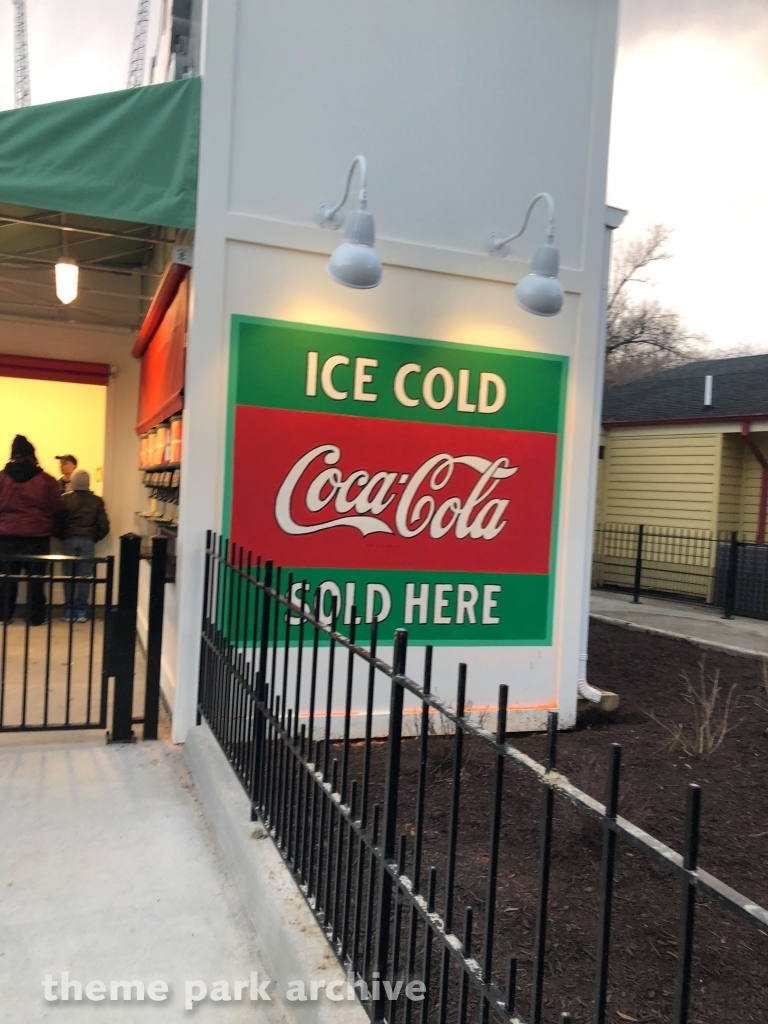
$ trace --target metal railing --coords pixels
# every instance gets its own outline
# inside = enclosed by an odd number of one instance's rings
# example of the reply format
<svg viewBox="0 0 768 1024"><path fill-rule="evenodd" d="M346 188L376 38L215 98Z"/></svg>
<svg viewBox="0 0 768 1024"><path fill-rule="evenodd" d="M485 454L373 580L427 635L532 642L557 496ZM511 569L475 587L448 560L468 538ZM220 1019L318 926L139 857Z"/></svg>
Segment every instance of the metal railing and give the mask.
<svg viewBox="0 0 768 1024"><path fill-rule="evenodd" d="M252 817L262 820L373 1021L465 1024L469 1012L484 1024L492 1017L507 1024L541 1023L546 985L548 909L556 801L563 801L602 827L593 1023L606 1021L616 847L619 838L680 884L681 900L673 1021L688 1022L696 895L704 892L757 931L768 935L768 912L697 866L701 790L690 785L685 814L685 842L682 856L618 815L621 748L615 743L610 750L605 805L579 790L557 771L557 714L549 714L546 763L541 765L506 742L507 687L500 686L495 733L489 733L470 717L465 703L467 666L459 665L455 705L439 699L433 691L431 648L427 648L422 684L406 676L407 635L396 631L392 666L377 657L377 626L374 620L369 650L355 643L355 614L351 616L349 637L338 632L335 607L328 623L316 593L310 611L307 587L209 533L207 543L198 707L251 799ZM526 777L540 787L541 809L536 898L527 1018L520 1007L516 957L500 947L496 922L502 807ZM456 880L464 742L480 743L492 760L488 778L489 830L483 881L483 912L476 930L471 907L458 922ZM439 887L436 867L425 868L425 802L434 743L429 718L436 713L447 723L451 748L445 860ZM417 779L411 797L405 799L401 767L405 702L414 702L419 726ZM381 746L374 749L372 721L376 685L387 687L389 710L383 789L375 800L373 766ZM365 699L365 728L362 750L350 739L356 669L361 669ZM407 998L406 984L422 983L424 998L419 1003ZM333 718L339 695L344 712Z"/></svg>
<svg viewBox="0 0 768 1024"><path fill-rule="evenodd" d="M125 534L120 539L120 569L118 583L118 601L114 610L108 671L115 679L111 729L107 742L115 743L132 742L134 738L133 725L143 725L142 738L146 740L158 738L158 729L165 583L166 579L167 537L152 537L147 618L146 667L142 715L134 714L135 698L134 694L137 614L142 538L135 534Z"/></svg>
<svg viewBox="0 0 768 1024"><path fill-rule="evenodd" d="M113 558L94 557L84 558L54 555L26 556L0 556L0 731L13 732L46 730L99 729L106 728L108 675L107 667L113 580ZM26 589L25 603L17 605L21 587Z"/></svg>
<svg viewBox="0 0 768 1024"><path fill-rule="evenodd" d="M606 589L632 592L635 603L644 594L706 603L723 609L726 619L736 615L768 619L768 545L746 542L736 533L649 526L644 524L607 523L596 525L594 531L592 570L593 589Z"/></svg>
<svg viewBox="0 0 768 1024"><path fill-rule="evenodd" d="M46 555L32 556L0 556L0 732L29 732L108 728L111 677L115 679L111 703L110 742L132 742L134 725L143 724L143 739L157 739L158 730L167 537L152 538L147 619L146 676L143 698L143 714L136 714L134 688L137 608L142 537L130 533L120 538L120 566L117 603L113 605L114 557Z"/></svg>

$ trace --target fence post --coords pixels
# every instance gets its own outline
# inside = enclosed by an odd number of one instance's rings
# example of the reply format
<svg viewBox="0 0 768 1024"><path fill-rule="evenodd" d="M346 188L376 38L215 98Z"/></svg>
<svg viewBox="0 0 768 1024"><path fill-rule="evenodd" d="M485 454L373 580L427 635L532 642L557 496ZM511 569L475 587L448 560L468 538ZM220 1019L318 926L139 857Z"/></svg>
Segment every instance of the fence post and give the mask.
<svg viewBox="0 0 768 1024"><path fill-rule="evenodd" d="M118 606L113 614L112 633L113 655L111 662L115 677L113 705L112 732L107 736L110 743L133 742L132 721L136 620L141 537L134 534L127 534L120 537L120 564L118 586Z"/></svg>
<svg viewBox="0 0 768 1024"><path fill-rule="evenodd" d="M214 540L214 533L209 529L206 533L204 564L203 608L201 630L201 649L199 667L197 697L196 724L200 725L202 721L202 711L207 694L203 687L207 680L208 651L206 640L210 625L211 566ZM206 703L206 713L208 708Z"/></svg>
<svg viewBox="0 0 768 1024"><path fill-rule="evenodd" d="M603 843L600 874L599 900L600 900L597 952L597 966L594 1001L594 1020L603 1024L606 1016L608 973L610 949L612 906L615 866L615 858L617 834L611 827L618 814L620 765L621 761L621 746L615 742L611 747L606 797L605 816L603 820Z"/></svg>
<svg viewBox="0 0 768 1024"><path fill-rule="evenodd" d="M397 629L395 635L393 658L393 667L384 802L384 822L378 908L376 924L375 969L382 982L387 976L391 908L392 904L393 879L388 870L387 864L394 859L396 840L399 786L403 701L404 693L402 684L398 680L405 675L407 643L407 630ZM382 995L374 1001L372 1018L373 1022L382 1022L388 1016L386 996ZM380 983L379 991L384 987Z"/></svg>
<svg viewBox="0 0 768 1024"><path fill-rule="evenodd" d="M152 550L149 594L146 657L145 695L143 740L157 740L158 728L162 645L168 537L154 536L152 540Z"/></svg>
<svg viewBox="0 0 768 1024"><path fill-rule="evenodd" d="M728 562L726 578L724 602L724 618L729 619L733 618L736 594L739 544L737 531L732 531L729 549Z"/></svg>
<svg viewBox="0 0 768 1024"><path fill-rule="evenodd" d="M269 644L269 628L271 613L271 601L269 592L272 586L273 563L270 559L265 562L263 596L259 642L259 664L255 679L255 698L253 704L253 713L254 719L251 776L251 820L255 822L262 807L262 788L263 748L265 733L265 724L264 713L259 704L267 702L268 688L266 680Z"/></svg>
<svg viewBox="0 0 768 1024"><path fill-rule="evenodd" d="M545 785L543 794L538 879L538 893L534 939L534 947L531 988L532 994L530 1019L532 1024L541 1024L542 1016L549 886L551 862L553 823L554 819L554 789L549 785ZM545 768L547 773L556 770L557 756L558 713L548 712L547 753Z"/></svg>
<svg viewBox="0 0 768 1024"><path fill-rule="evenodd" d="M107 560L106 578L104 582L104 621L102 639L102 656L101 689L99 727L106 729L107 725L109 682L109 678L114 675L114 646L112 641L114 612L113 605L114 556L109 556ZM97 588L94 584L94 605L96 601Z"/></svg>
<svg viewBox="0 0 768 1024"><path fill-rule="evenodd" d="M635 568L634 583L634 590L633 603L639 603L639 599L641 586L642 566L643 543L644 525L639 523L638 530Z"/></svg>
<svg viewBox="0 0 768 1024"><path fill-rule="evenodd" d="M677 955L677 973L674 997L674 1024L687 1024L689 1012L690 994L690 978L692 962L696 892L696 883L689 876L685 879L683 891ZM687 872L696 872L698 856L701 791L698 786L693 784L688 786L686 809L683 866Z"/></svg>

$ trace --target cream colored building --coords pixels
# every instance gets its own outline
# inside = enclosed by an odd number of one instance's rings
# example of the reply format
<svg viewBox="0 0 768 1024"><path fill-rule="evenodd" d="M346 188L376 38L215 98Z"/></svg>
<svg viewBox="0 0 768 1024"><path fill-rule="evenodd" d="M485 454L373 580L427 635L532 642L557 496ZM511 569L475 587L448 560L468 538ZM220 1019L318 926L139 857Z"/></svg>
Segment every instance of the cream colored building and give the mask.
<svg viewBox="0 0 768 1024"><path fill-rule="evenodd" d="M768 494L768 354L688 364L608 391L604 399L596 507L596 524L631 524L710 532L737 531L744 541L764 543Z"/></svg>

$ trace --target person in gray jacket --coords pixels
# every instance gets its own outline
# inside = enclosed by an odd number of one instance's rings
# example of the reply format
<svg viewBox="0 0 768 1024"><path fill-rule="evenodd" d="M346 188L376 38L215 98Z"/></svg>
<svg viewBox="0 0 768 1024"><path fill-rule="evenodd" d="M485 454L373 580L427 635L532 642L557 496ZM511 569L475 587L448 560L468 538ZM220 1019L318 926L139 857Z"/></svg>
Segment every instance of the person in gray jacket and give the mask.
<svg viewBox="0 0 768 1024"><path fill-rule="evenodd" d="M62 495L65 517L62 532L64 554L82 559L93 558L95 545L109 533L110 526L103 499L90 490L90 479L87 471L79 470L72 475L71 490ZM64 620L69 621L73 618L78 623L88 622L90 582L81 582L76 584L65 584L65 603ZM91 577L95 563L88 561L74 563L74 576Z"/></svg>

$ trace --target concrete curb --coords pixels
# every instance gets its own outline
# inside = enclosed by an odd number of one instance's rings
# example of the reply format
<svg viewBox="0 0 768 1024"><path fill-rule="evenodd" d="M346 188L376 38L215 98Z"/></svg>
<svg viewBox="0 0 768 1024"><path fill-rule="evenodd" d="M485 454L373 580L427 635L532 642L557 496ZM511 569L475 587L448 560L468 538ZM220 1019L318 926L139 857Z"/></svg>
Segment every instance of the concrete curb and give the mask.
<svg viewBox="0 0 768 1024"><path fill-rule="evenodd" d="M632 630L673 639L683 640L702 648L738 656L752 658L768 662L768 653L738 647L714 641L710 641L685 634L670 631L614 617L596 613L590 613L590 618L602 622L623 627Z"/></svg>
<svg viewBox="0 0 768 1024"><path fill-rule="evenodd" d="M205 812L213 831L216 843L228 871L242 897L244 907L262 943L261 953L275 985L269 989L274 1001L277 990L288 1016L301 1024L369 1024L369 1019L359 1001L332 1002L323 995L315 1002L287 1002L284 997L290 981L303 980L309 994L309 981L346 981L345 975L284 862L260 824L250 822L250 802L207 724L190 729L183 750ZM346 985L336 990L346 992Z"/></svg>

